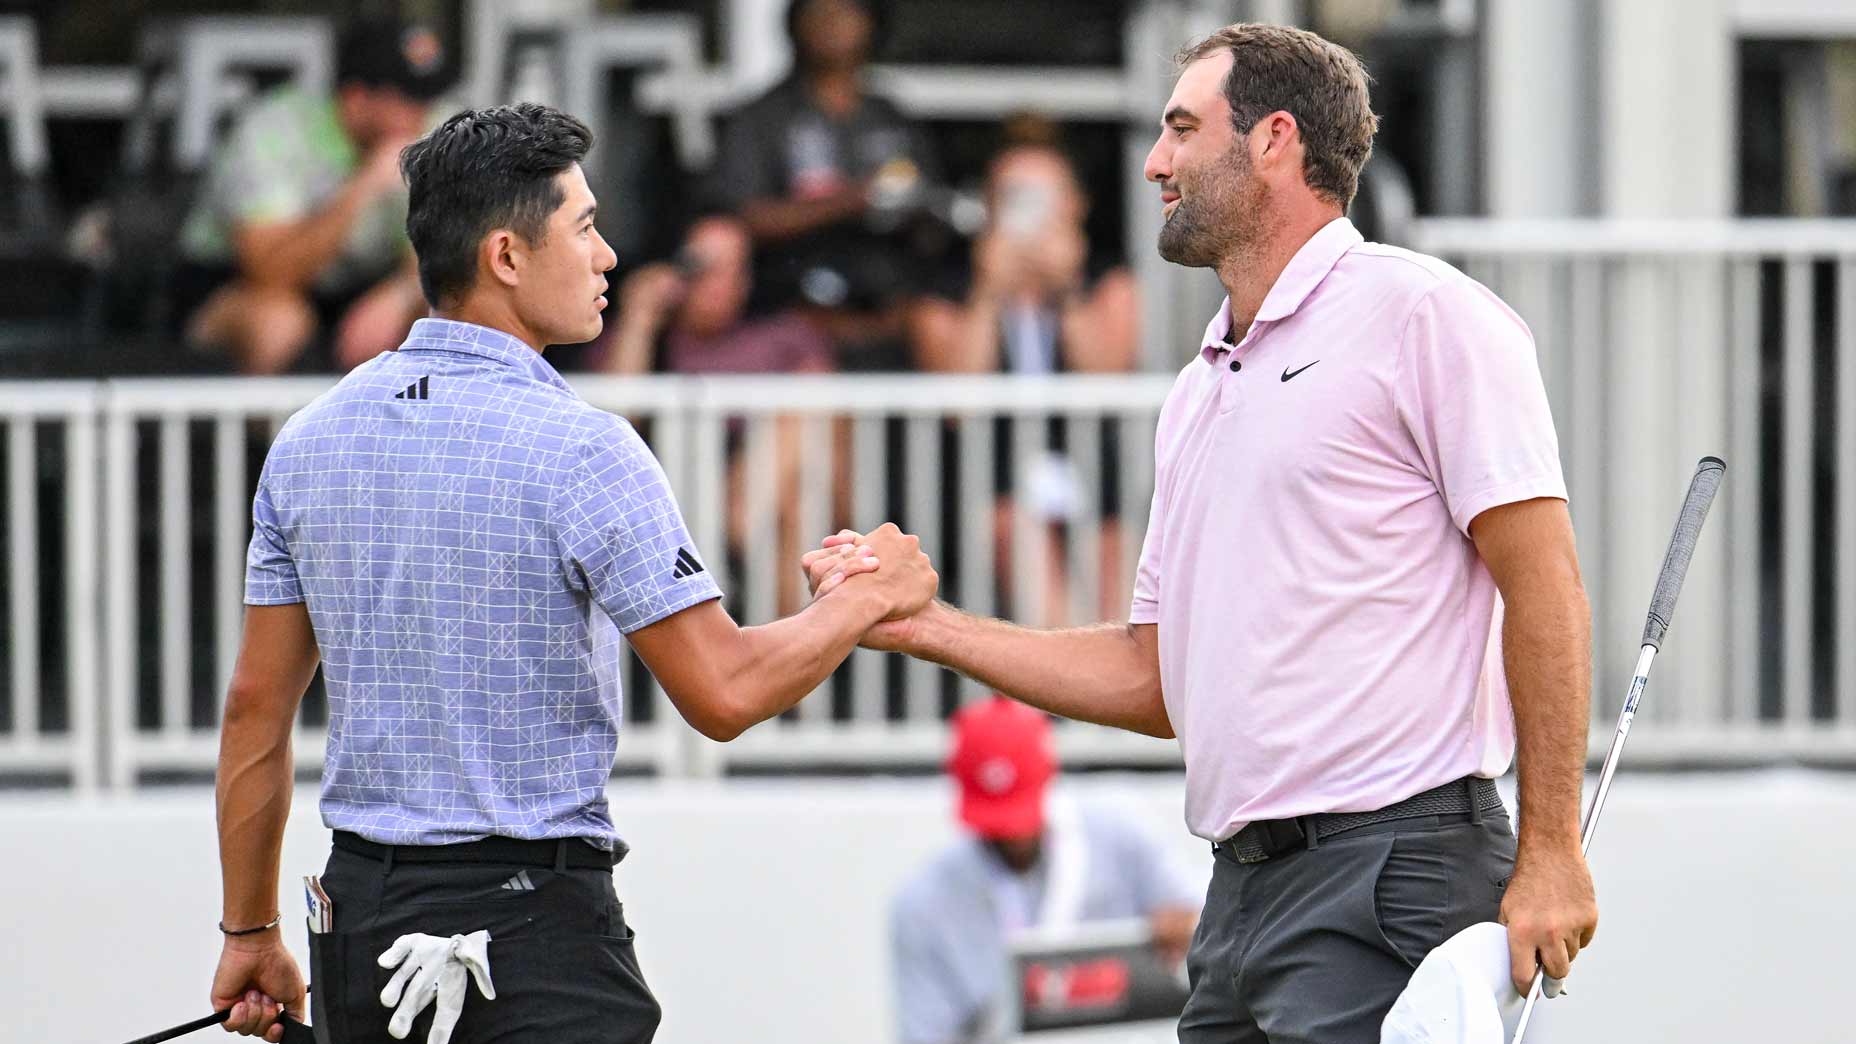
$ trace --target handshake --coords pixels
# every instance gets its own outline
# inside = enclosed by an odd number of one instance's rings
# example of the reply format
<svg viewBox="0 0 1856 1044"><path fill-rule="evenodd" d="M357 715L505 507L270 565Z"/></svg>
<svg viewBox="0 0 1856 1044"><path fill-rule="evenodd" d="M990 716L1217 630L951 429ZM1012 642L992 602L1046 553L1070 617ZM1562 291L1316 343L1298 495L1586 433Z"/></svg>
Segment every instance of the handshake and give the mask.
<svg viewBox="0 0 1856 1044"><path fill-rule="evenodd" d="M922 618L936 607L935 597L939 578L928 556L921 550L919 538L902 532L894 523L886 523L866 535L845 529L823 540L820 547L803 555L802 564L814 602L831 596L868 598L884 614L859 640L863 647L885 651L909 652L914 645Z"/></svg>

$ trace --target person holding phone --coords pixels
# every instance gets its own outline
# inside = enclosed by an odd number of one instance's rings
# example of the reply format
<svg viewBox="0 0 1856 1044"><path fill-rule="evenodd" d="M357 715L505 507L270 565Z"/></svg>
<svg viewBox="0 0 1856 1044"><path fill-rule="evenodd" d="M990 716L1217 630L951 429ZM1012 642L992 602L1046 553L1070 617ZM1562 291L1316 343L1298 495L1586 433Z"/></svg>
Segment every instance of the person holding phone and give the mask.
<svg viewBox="0 0 1856 1044"><path fill-rule="evenodd" d="M1039 374L1128 372L1136 366L1139 331L1139 297L1133 274L1124 262L1093 249L1084 226L1090 205L1071 162L1056 142L1056 130L1040 118L1026 115L1011 122L1005 145L991 163L985 188L990 220L973 242L967 278L923 299L912 315L912 340L918 367L928 372ZM1071 433L1062 419L1048 422L1043 454L1021 467L1013 452L1012 421L996 421L993 519L998 561L1012 561L1016 511L1031 511L1040 523L1041 553L1047 556L1044 624L1063 625L1069 600L1064 530L1079 514L1083 487L1067 452ZM1118 423L1103 421L1098 500L1102 508L1099 566L1101 600L1090 613L1112 614L1127 598L1116 578L1122 574ZM1009 571L1001 571L1001 600L1011 602Z"/></svg>

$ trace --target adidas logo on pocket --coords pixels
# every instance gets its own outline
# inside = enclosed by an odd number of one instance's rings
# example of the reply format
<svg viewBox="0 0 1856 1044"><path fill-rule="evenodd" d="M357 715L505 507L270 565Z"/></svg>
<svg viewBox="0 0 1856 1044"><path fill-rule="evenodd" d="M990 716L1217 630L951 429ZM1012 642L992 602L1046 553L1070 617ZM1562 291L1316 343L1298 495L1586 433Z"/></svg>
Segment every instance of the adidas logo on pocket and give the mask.
<svg viewBox="0 0 1856 1044"><path fill-rule="evenodd" d="M526 891L534 891L535 887L525 869L519 872L501 886L501 890Z"/></svg>

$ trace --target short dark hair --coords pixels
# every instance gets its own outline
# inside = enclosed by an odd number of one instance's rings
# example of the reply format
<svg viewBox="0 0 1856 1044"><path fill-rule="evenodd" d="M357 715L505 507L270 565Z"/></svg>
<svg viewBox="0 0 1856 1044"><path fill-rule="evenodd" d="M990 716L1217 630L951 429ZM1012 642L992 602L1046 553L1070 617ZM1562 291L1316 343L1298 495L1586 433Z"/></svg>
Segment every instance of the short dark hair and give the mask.
<svg viewBox="0 0 1856 1044"><path fill-rule="evenodd" d="M1246 133L1271 112L1286 111L1296 118L1305 148L1304 178L1311 189L1348 209L1356 192L1360 173L1370 156L1379 120L1370 108L1369 77L1355 53L1314 33L1290 27L1243 23L1227 26L1181 51L1176 58L1181 66L1225 51L1234 59L1223 86L1237 132Z"/></svg>
<svg viewBox="0 0 1856 1044"><path fill-rule="evenodd" d="M409 186L408 234L416 255L422 292L434 308L470 290L476 278L476 252L485 234L505 227L537 247L545 240L548 219L566 198L555 179L585 157L592 146L591 132L581 121L556 109L531 103L460 112L401 153L401 170Z"/></svg>

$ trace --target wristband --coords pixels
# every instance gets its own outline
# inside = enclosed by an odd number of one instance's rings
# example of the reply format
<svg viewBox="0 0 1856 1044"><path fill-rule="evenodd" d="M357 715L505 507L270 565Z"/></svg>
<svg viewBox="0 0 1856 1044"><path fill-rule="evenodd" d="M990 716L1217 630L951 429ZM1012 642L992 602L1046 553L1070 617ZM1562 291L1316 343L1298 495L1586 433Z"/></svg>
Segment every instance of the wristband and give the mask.
<svg viewBox="0 0 1856 1044"><path fill-rule="evenodd" d="M280 913L267 923L256 927L235 930L226 928L223 920L218 923L219 930L228 937L236 937L257 934L278 926L282 922Z"/></svg>

